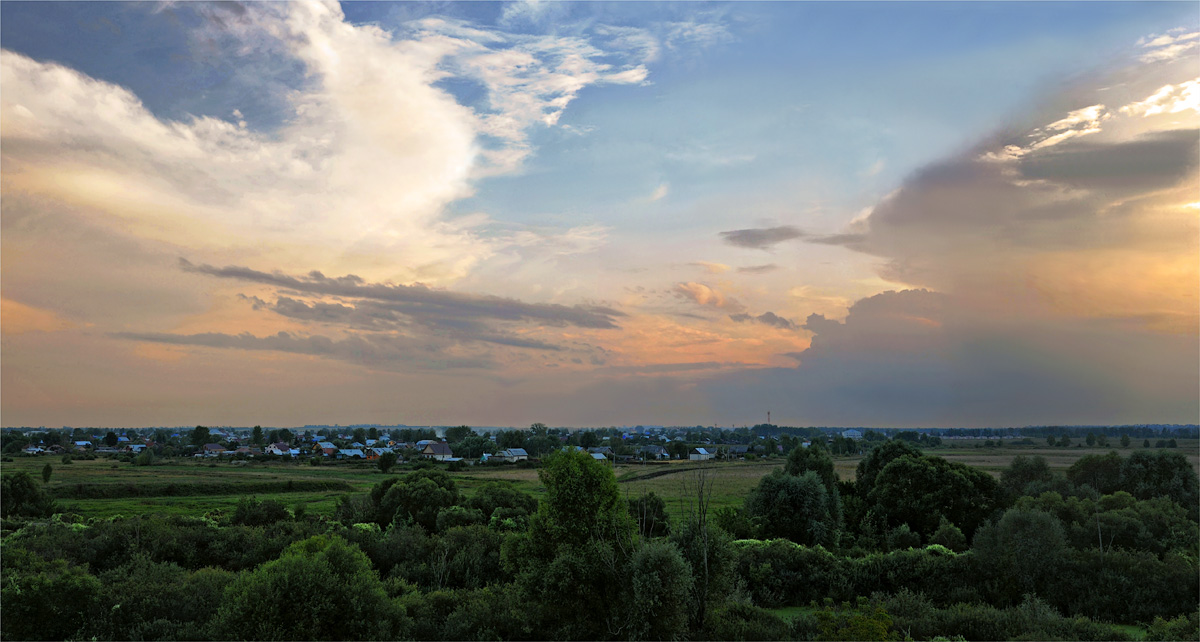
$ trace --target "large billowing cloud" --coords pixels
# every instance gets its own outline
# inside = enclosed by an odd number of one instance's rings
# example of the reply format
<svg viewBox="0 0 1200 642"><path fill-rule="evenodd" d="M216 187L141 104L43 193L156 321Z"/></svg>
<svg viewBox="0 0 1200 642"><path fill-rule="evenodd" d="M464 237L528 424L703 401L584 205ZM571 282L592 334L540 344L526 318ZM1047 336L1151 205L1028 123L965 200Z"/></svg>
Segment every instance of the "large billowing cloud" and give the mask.
<svg viewBox="0 0 1200 642"><path fill-rule="evenodd" d="M532 264L590 252L605 242L602 227L527 228L518 224L495 225L485 213L450 215L448 205L472 195L481 178L518 171L534 149L533 134L553 127L583 89L597 85L639 85L647 79L641 51L614 42L602 28L572 35L508 33L439 17L410 21L394 29L348 22L337 2L178 5L172 11L197 13L201 19L195 37L197 56L235 56L284 115L279 126L263 131L235 111L166 120L127 89L64 66L6 50L0 51L0 134L3 169L4 379L6 422L35 420L21 400L46 399L42 413L57 414L56 397L122 399L82 364L127 362L120 368L160 372L182 359L203 368L272 371L278 359L302 365L297 370L318 373L333 363L397 375L438 370L521 371L599 359L594 340L616 329L621 312L605 304L539 292L533 300L489 295L487 279L471 293L454 289L489 259L513 254ZM467 103L445 87L451 78L483 88L481 98ZM320 272L361 276L326 278Z"/></svg>
<svg viewBox="0 0 1200 642"><path fill-rule="evenodd" d="M843 323L812 314L803 328L814 334L810 348L794 354L799 366L720 377L704 389L722 404L748 398L789 420L815 423L885 425L1014 425L1054 423L1193 422L1200 413L1200 307L1196 298L1200 275L1198 154L1200 150L1200 113L1194 65L1164 53L1115 74L1103 88L1077 87L1054 103L1074 102L1064 113L1048 111L1045 123L1010 131L921 170L842 233L811 241L844 246L882 258L881 277L920 289L887 292L856 302ZM1181 35L1162 46L1195 42Z"/></svg>

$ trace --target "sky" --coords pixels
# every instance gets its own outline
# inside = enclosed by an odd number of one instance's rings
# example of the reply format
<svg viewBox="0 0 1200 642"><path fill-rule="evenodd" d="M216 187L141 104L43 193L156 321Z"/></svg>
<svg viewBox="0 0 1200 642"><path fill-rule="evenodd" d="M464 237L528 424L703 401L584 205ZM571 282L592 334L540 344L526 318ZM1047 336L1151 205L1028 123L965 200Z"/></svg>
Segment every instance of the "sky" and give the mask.
<svg viewBox="0 0 1200 642"><path fill-rule="evenodd" d="M967 427L1073 424L1195 423L1200 415L1200 22L1193 2L920 2L555 3L529 2L0 3L0 417L3 426L90 426L379 424L524 426L751 425L765 421L794 426Z"/></svg>

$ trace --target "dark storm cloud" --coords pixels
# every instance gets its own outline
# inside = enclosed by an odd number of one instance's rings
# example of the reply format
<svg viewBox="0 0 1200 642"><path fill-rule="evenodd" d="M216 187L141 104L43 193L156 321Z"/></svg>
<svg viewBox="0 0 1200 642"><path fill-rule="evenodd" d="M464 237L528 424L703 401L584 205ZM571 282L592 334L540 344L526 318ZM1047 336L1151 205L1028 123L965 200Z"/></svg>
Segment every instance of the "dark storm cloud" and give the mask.
<svg viewBox="0 0 1200 642"><path fill-rule="evenodd" d="M267 308L283 316L303 321L323 323L377 331L393 331L424 328L435 332L438 338L467 342L477 341L513 347L558 351L561 347L537 340L497 331L485 324L468 319L411 317L399 313L385 304L372 301L358 301L354 306L337 303L314 302L310 303L286 297L279 297L275 305Z"/></svg>
<svg viewBox="0 0 1200 642"><path fill-rule="evenodd" d="M115 338L135 341L184 346L192 346L251 351L273 351L322 357L355 363L386 370L430 369L437 370L464 368L490 368L494 364L488 359L472 357L456 357L439 354L437 348L394 335L353 335L337 341L321 335L300 336L285 332L261 337L246 333L239 334L213 333L184 334L119 332L109 335Z"/></svg>
<svg viewBox="0 0 1200 642"><path fill-rule="evenodd" d="M275 272L269 273L238 266L216 267L202 264L197 265L180 258L180 268L186 271L221 278L265 284L300 293L374 300L390 304L392 310L406 315L449 318L486 318L511 321L524 320L559 326L570 325L587 328L609 329L618 327L614 319L625 314L609 307L584 305L535 304L496 296L461 293L433 289L422 285L404 285L369 283L354 275L330 278L317 271L298 277Z"/></svg>
<svg viewBox="0 0 1200 642"><path fill-rule="evenodd" d="M799 366L724 373L706 381L698 390L714 407L767 408L817 424L903 426L1016 426L1046 424L1177 422L1200 413L1200 399L1195 394L1200 378L1195 366L1199 337L1129 332L1111 322L1021 319L999 323L946 294L912 290L879 294L855 303L843 323L813 314L804 327L816 333L808 350L784 355L799 360Z"/></svg>
<svg viewBox="0 0 1200 642"><path fill-rule="evenodd" d="M725 242L735 246L754 249L767 249L781 242L804 237L805 233L792 226L781 226L769 228L754 228L728 231L719 233Z"/></svg>
<svg viewBox="0 0 1200 642"><path fill-rule="evenodd" d="M739 323L756 322L775 327L788 330L795 329L796 325L791 321L785 318L781 317L770 311L768 311L760 315L755 316L745 313L730 315L730 319Z"/></svg>
<svg viewBox="0 0 1200 642"><path fill-rule="evenodd" d="M1047 180L1076 187L1106 190L1149 190L1170 187L1196 171L1198 149L1200 145L1200 131L1193 129L1183 129L1150 134L1131 141L1115 143L1094 143L1086 140L1039 150L1022 158L1020 165L1021 174L1026 178Z"/></svg>
<svg viewBox="0 0 1200 642"><path fill-rule="evenodd" d="M747 274L762 274L774 271L780 268L775 264L764 264L764 265L737 267L737 272Z"/></svg>

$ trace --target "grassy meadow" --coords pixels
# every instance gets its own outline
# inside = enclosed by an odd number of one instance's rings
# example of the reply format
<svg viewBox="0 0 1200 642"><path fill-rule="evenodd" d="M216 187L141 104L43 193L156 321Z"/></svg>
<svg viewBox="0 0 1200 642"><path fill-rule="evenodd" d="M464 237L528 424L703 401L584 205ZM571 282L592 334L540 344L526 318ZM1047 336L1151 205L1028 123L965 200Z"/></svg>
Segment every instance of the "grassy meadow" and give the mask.
<svg viewBox="0 0 1200 642"><path fill-rule="evenodd" d="M43 465L52 464L53 474L45 489L68 511L95 518L146 513L204 515L210 512L233 510L242 495L275 500L290 507L302 504L309 513L330 515L340 495L366 491L385 477L372 462L323 462L317 467L306 462L246 462L199 460L184 458L160 460L147 467L105 458L62 464L57 456L36 457L17 457L0 465L4 473L25 471L39 481ZM689 511L701 475L711 487L711 509L738 505L763 476L784 464L782 456L749 461L723 462L671 461L613 465L614 473L622 493L631 499L651 491L663 498L669 514L675 519ZM1083 455L1103 453L1110 449L1082 447L1017 446L985 447L983 440L957 440L926 451L997 475L1018 455L1042 455L1053 470L1065 470ZM539 498L545 492L534 468L479 466L451 474L466 496L488 481L502 480ZM835 456L836 473L843 479L852 479L860 456ZM1200 471L1200 440L1180 440L1179 448ZM1116 448L1124 456L1140 448L1140 443L1128 449ZM400 465L391 472L404 473L410 468Z"/></svg>

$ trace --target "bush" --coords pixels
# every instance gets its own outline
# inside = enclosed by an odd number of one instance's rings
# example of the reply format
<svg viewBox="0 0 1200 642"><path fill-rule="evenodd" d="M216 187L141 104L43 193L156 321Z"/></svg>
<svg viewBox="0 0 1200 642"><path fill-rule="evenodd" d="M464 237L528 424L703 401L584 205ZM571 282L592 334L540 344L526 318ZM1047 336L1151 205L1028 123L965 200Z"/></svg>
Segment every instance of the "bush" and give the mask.
<svg viewBox="0 0 1200 642"><path fill-rule="evenodd" d="M920 547L920 535L912 531L906 523L901 525L890 531L887 536L887 544L889 550L902 550Z"/></svg>
<svg viewBox="0 0 1200 642"><path fill-rule="evenodd" d="M274 500L259 501L252 497L248 498L244 497L239 501L231 522L236 525L257 526L272 524L278 522L291 520L291 515L283 504Z"/></svg>
<svg viewBox="0 0 1200 642"><path fill-rule="evenodd" d="M943 517L938 528L930 538L929 543L943 546L952 551L957 552L961 552L967 550L967 544L965 536L960 529L959 529L948 520Z"/></svg>
<svg viewBox="0 0 1200 642"><path fill-rule="evenodd" d="M1149 641L1192 640L1200 640L1200 610L1169 620L1165 620L1157 616L1147 628L1146 636L1142 639Z"/></svg>
<svg viewBox="0 0 1200 642"><path fill-rule="evenodd" d="M791 627L783 620L769 611L747 604L735 602L710 611L706 620L702 639L723 640L787 640L791 638Z"/></svg>

